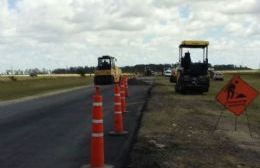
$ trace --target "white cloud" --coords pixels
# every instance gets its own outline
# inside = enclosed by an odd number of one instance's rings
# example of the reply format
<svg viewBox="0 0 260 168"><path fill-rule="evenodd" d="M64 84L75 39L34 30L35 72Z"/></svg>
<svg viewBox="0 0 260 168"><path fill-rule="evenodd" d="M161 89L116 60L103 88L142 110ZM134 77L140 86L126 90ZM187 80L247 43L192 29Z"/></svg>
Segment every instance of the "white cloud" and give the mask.
<svg viewBox="0 0 260 168"><path fill-rule="evenodd" d="M153 0L153 4L158 7L163 8L170 8L181 4L187 2L187 0L173 0L175 1L171 0Z"/></svg>
<svg viewBox="0 0 260 168"><path fill-rule="evenodd" d="M56 1L52 0L43 0L39 1L31 0L18 0L13 8L8 7L8 0L0 0L0 71L13 67L21 68L38 67L54 68L59 67L82 65L96 65L96 58L104 54L108 54L116 56L120 65L131 65L141 63L163 63L176 62L178 53L177 47L180 41L184 39L205 39L210 41L210 54L209 61L215 64L227 62L228 63L240 63L241 61L248 66L257 68L260 60L258 54L260 51L260 19L259 15L260 1L256 0L240 0L236 1L228 0L209 1L203 0L194 1L184 0L146 0L142 1L134 0L63 0ZM250 54L247 60L244 56Z"/></svg>
<svg viewBox="0 0 260 168"><path fill-rule="evenodd" d="M229 1L224 1L223 4L226 7L221 10L223 11L230 14L241 14L256 13L260 13L260 1L256 0L238 0L231 3L227 2Z"/></svg>

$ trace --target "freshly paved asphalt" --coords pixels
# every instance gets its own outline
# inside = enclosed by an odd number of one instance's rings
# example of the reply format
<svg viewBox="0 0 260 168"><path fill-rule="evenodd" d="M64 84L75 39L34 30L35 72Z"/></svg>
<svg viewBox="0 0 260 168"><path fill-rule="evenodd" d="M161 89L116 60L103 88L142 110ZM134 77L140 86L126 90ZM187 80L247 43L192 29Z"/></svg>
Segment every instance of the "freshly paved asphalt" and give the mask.
<svg viewBox="0 0 260 168"><path fill-rule="evenodd" d="M0 168L78 168L85 164L89 163L91 126L91 116L93 87L89 87L69 92L16 103L5 105L0 105ZM150 85L129 85L129 97L126 99L128 104L127 109L130 113L124 114L124 119L125 129L130 133L122 137L112 137L107 134L113 127L113 91L112 86L102 86L101 91L103 97L105 137L105 157L106 163L120 168L127 160L129 151L141 112ZM144 79L148 81L152 79Z"/></svg>

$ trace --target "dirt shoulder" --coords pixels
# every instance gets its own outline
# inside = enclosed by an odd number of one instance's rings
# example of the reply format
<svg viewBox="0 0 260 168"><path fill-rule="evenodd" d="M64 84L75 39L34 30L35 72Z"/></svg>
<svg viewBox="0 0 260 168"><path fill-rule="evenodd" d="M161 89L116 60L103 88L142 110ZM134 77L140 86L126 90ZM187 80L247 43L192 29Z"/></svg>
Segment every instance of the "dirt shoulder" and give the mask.
<svg viewBox="0 0 260 168"><path fill-rule="evenodd" d="M217 167L222 168L257 168L260 164L260 144L259 137L260 133L259 120L259 98L254 102L248 111L251 117L251 129L253 134L253 138L250 137L248 129L245 114L238 119L238 124L237 131L234 131L234 116L230 113L224 110L223 117L218 125L218 129L213 133L214 127L219 114L223 108L215 101L214 96L218 90L222 87L224 83L213 83L210 93L202 95L182 95L174 93L174 85L169 83L165 78L158 78L155 83L146 109L142 121L138 135L137 141L133 148L131 155L131 163L129 167L137 168L146 167L153 168L157 167L168 168L183 168L190 167L213 168Z"/></svg>

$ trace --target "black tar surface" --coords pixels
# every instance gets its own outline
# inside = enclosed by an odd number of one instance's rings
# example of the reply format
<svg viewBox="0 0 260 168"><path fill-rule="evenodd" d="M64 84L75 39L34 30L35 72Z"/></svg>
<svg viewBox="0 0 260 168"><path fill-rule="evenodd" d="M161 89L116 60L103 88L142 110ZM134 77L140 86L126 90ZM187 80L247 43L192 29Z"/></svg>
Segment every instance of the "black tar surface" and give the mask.
<svg viewBox="0 0 260 168"><path fill-rule="evenodd" d="M93 86L75 91L60 94L36 99L18 103L0 106L0 168L78 168L85 164L89 163L91 127L92 96L94 91ZM101 86L101 93L103 97L105 140L105 162L116 167L122 167L127 162L130 147L132 143L137 126L138 120L141 114L141 110L146 98L150 85L129 85L129 97L126 99L128 104L127 109L130 113L124 114L124 122L125 128L130 134L120 137L109 136L107 133L113 129L113 86Z"/></svg>

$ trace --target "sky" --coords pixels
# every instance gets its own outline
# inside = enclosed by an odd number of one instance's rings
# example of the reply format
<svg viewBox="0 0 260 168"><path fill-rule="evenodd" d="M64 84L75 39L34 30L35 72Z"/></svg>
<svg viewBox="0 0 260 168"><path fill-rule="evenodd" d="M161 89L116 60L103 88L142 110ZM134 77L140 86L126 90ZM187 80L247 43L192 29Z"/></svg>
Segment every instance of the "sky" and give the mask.
<svg viewBox="0 0 260 168"><path fill-rule="evenodd" d="M73 66L95 66L97 63L97 57L104 55L110 55L116 57L118 66L154 63L174 63L178 61L178 46L182 40L194 39L207 40L210 42L209 49L209 62L212 64L231 64L247 66L253 68L260 68L260 0L157 0L44 0L0 0L0 73L8 69L47 68L47 69L62 68Z"/></svg>

